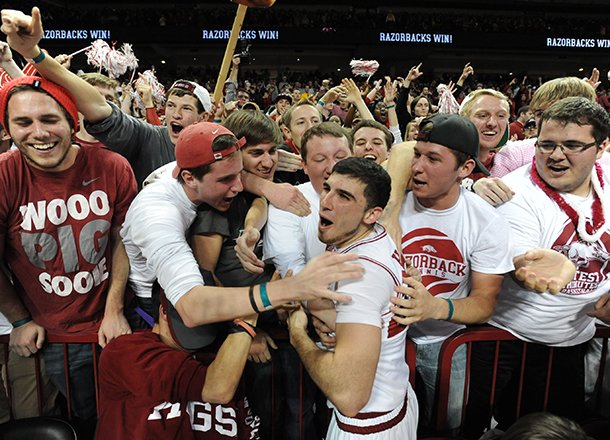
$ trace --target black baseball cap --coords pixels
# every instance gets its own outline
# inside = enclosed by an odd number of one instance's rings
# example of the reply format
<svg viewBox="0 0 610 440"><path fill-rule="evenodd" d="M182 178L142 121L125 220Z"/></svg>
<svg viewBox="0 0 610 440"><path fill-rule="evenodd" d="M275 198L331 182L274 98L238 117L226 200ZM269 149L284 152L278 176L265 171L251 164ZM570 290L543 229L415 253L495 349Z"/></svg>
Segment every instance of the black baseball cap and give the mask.
<svg viewBox="0 0 610 440"><path fill-rule="evenodd" d="M277 103L280 99L284 99L288 101L291 106L293 102L293 99L291 95L284 93L279 93L273 101L274 104L278 104Z"/></svg>
<svg viewBox="0 0 610 440"><path fill-rule="evenodd" d="M170 301L166 298L165 294L162 289L160 295L161 302L166 313L171 334L174 340L183 348L188 351L195 351L203 348L213 343L220 332L226 329L226 324L222 323L208 324L190 328L186 326L175 308Z"/></svg>
<svg viewBox="0 0 610 440"><path fill-rule="evenodd" d="M486 175L490 174L478 158L479 150L479 135L477 130L473 123L468 119L456 114L451 114L437 113L422 120L419 126L419 132L415 140L435 143L460 152L466 153L475 161L476 165L474 172L480 172Z"/></svg>

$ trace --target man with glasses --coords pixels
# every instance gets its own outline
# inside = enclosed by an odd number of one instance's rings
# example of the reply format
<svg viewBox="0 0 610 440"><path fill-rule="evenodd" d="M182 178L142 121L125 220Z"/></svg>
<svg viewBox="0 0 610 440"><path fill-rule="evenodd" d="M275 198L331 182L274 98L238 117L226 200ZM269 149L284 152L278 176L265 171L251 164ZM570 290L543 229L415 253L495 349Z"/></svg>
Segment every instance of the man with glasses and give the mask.
<svg viewBox="0 0 610 440"><path fill-rule="evenodd" d="M610 265L610 229L606 219L610 212L604 207L610 178L597 162L608 144L610 118L603 108L589 99L580 96L560 100L541 114L533 163L506 176L504 180L515 192L515 197L496 209L508 220L513 232L512 249L515 267L531 265L527 250L533 248L546 248L554 250L568 258L576 268L575 272L566 264L558 265L556 271L567 284L540 286L526 279L522 284L512 278L506 277L491 323L510 332L521 341L504 342L500 349L495 390L496 399L494 416L499 423L498 428L504 430L515 420L524 341L535 343L528 346L523 381L521 415L543 410L544 388L547 381L549 352L553 348L547 411L579 421L584 417L584 354L587 343L595 334L595 317L610 323ZM466 420L467 438L478 438L489 421L487 416L496 343L476 343L472 355L471 383Z"/></svg>

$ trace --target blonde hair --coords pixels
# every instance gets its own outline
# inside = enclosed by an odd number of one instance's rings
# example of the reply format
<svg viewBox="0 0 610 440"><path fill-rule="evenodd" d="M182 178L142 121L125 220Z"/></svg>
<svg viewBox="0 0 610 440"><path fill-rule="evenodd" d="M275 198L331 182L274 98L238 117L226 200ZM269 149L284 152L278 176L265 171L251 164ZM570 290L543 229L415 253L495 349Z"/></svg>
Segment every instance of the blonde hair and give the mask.
<svg viewBox="0 0 610 440"><path fill-rule="evenodd" d="M596 93L594 88L588 82L576 77L561 77L546 82L539 87L534 94L530 103L530 110L533 112L550 107L551 105L560 100L569 97L583 97L596 102Z"/></svg>
<svg viewBox="0 0 610 440"><path fill-rule="evenodd" d="M469 118L473 110L474 105L477 99L482 96L492 96L497 98L505 103L507 112L510 112L510 105L508 97L502 93L493 89L478 89L468 94L460 106L459 115Z"/></svg>

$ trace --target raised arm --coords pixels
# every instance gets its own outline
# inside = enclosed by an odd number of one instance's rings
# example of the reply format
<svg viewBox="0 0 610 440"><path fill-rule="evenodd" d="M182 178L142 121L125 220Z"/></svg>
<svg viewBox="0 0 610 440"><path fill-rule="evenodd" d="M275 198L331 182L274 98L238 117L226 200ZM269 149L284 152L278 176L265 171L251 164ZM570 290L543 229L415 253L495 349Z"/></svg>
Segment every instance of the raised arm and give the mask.
<svg viewBox="0 0 610 440"><path fill-rule="evenodd" d="M5 42L0 42L0 67L9 75L11 79L14 79L25 75L23 71L19 68L13 59L11 51L9 45Z"/></svg>
<svg viewBox="0 0 610 440"><path fill-rule="evenodd" d="M241 379L252 341L252 337L247 332L239 332L241 333L230 334L222 344L214 360L207 369L205 382L201 394L203 402L226 404L231 401L236 391ZM256 325L256 315L244 320L252 325Z"/></svg>
<svg viewBox="0 0 610 440"><path fill-rule="evenodd" d="M45 56L38 45L43 35L43 30L40 12L35 6L32 10L32 16L28 16L19 11L11 10L2 10L2 25L1 29L7 36L7 41L12 48L28 59L42 60L35 63L37 71L44 77L62 86L71 92L76 100L79 111L83 114L85 119L92 122L98 122L108 117L111 113L112 109L100 93L92 86L62 66L50 56Z"/></svg>
<svg viewBox="0 0 610 440"><path fill-rule="evenodd" d="M346 100L355 106L360 114L360 118L367 120L374 120L374 118L370 111L366 105L362 97L359 89L351 77L350 79L342 79L342 85L346 93Z"/></svg>
<svg viewBox="0 0 610 440"><path fill-rule="evenodd" d="M411 177L411 163L413 159L415 141L408 141L393 146L387 165L387 170L391 178L391 192L390 197L380 221L385 227L399 249L401 249L402 233L399 223L400 212L405 193Z"/></svg>

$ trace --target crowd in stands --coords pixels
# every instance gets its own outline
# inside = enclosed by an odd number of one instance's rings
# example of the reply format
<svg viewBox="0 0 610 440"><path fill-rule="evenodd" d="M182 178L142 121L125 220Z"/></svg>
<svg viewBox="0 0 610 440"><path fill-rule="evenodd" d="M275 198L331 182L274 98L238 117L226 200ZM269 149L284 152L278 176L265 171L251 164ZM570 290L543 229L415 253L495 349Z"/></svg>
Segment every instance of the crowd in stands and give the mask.
<svg viewBox="0 0 610 440"><path fill-rule="evenodd" d="M455 352L445 433L478 440L490 422L487 390L495 391L494 413L500 438L520 438L538 426L552 425L568 438L585 438L579 425L596 413L585 405L585 383L595 382L602 349L591 343L597 324L610 324L610 223L606 222L610 156L610 101L595 68L587 78L540 78L478 75L469 62L457 76L444 75L424 81L425 68L417 63L401 76L363 79L296 72L242 72L240 56L234 56L219 100L213 98L215 71L184 70L177 78L160 78L167 92L159 98L153 77L143 75L128 85L99 73L74 73L69 56L44 52L42 23L99 18L95 9L62 14L63 8L2 13L2 29L8 41L0 43L0 122L3 126L0 160L0 334L9 336L10 356L0 356L0 366L23 373L5 376L13 389L12 408L0 387L0 423L13 416L58 413L57 394L68 400L82 438L112 439L149 438L264 438L352 440L368 438L411 440L434 433L439 352L444 341L465 327L488 323L515 336L508 344L481 343ZM203 8L188 12L158 11L120 17L135 26L220 19L225 11ZM370 18L352 10L354 20L409 25L408 13L369 10ZM97 335L100 347L71 343L67 360L62 345L45 341L46 335ZM521 366L529 398L522 407L529 416L518 422L514 410ZM308 27L307 15L279 9L266 19ZM405 354L407 336L414 342L417 383L411 385ZM32 385L37 380L32 354L43 360L44 403ZM281 376L282 402L273 401L267 381L271 375ZM457 17L430 15L429 29ZM99 405L92 376L99 353ZM525 27L545 17L512 17ZM332 26L342 12L317 19ZM29 61L22 69L14 62L13 51ZM548 403L549 411L565 418L536 414ZM496 379L491 366L499 357L502 365ZM467 403L457 397L470 382ZM525 342L533 360L522 361ZM550 398L542 406L543 392L548 383ZM549 356L553 357L552 375L546 367ZM467 381L467 358L474 373Z"/></svg>

